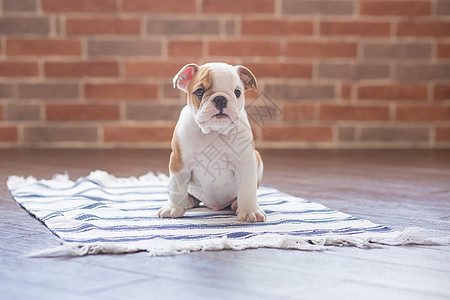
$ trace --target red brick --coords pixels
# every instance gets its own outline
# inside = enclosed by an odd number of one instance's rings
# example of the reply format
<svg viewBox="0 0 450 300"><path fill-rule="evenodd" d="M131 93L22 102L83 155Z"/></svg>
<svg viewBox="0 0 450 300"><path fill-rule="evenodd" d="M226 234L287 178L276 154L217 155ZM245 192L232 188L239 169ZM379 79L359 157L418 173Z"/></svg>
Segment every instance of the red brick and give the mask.
<svg viewBox="0 0 450 300"><path fill-rule="evenodd" d="M355 128L353 127L338 127L337 137L340 142L354 142L355 140L356 135L355 132Z"/></svg>
<svg viewBox="0 0 450 300"><path fill-rule="evenodd" d="M313 22L311 21L281 20L277 19L266 19L262 20L258 19L244 19L241 24L241 28L242 34L247 35L313 35Z"/></svg>
<svg viewBox="0 0 450 300"><path fill-rule="evenodd" d="M79 98L79 87L78 82L74 83L50 82L45 82L43 83L19 83L18 90L18 97L22 99L74 99Z"/></svg>
<svg viewBox="0 0 450 300"><path fill-rule="evenodd" d="M123 10L126 11L135 12L168 13L194 13L196 10L196 5L195 0L163 0L165 1L157 0L123 0Z"/></svg>
<svg viewBox="0 0 450 300"><path fill-rule="evenodd" d="M397 127L388 125L388 127L384 126L366 127L360 128L360 141L363 142L423 142L428 142L430 138L429 128L425 127Z"/></svg>
<svg viewBox="0 0 450 300"><path fill-rule="evenodd" d="M172 126L157 125L151 126L128 126L123 125L119 126L105 126L104 131L104 141L107 142L169 142L172 138L174 127Z"/></svg>
<svg viewBox="0 0 450 300"><path fill-rule="evenodd" d="M386 63L363 63L352 61L346 63L324 62L320 62L318 69L318 77L326 79L337 79L341 80L344 79L350 81L358 81L366 79L386 79L389 75L389 65Z"/></svg>
<svg viewBox="0 0 450 300"><path fill-rule="evenodd" d="M295 120L312 120L314 117L314 109L312 104L294 103L290 103L288 102L283 104L283 109L282 107L283 115L283 119L286 120L290 121Z"/></svg>
<svg viewBox="0 0 450 300"><path fill-rule="evenodd" d="M432 47L431 43L413 42L402 42L394 41L396 42L380 43L381 42L373 43L367 43L363 44L363 58L376 59L390 59L394 60L417 59L430 59L432 55Z"/></svg>
<svg viewBox="0 0 450 300"><path fill-rule="evenodd" d="M119 66L117 62L107 61L80 61L76 62L49 62L45 63L45 75L48 77L115 77L119 76Z"/></svg>
<svg viewBox="0 0 450 300"><path fill-rule="evenodd" d="M442 58L450 58L450 43L440 43L438 44L437 53L437 57Z"/></svg>
<svg viewBox="0 0 450 300"><path fill-rule="evenodd" d="M450 13L450 1L446 0L437 0L436 7L436 14L439 16L448 16Z"/></svg>
<svg viewBox="0 0 450 300"><path fill-rule="evenodd" d="M357 56L357 44L348 42L288 42L286 50L286 56L309 57L348 57L352 58Z"/></svg>
<svg viewBox="0 0 450 300"><path fill-rule="evenodd" d="M151 18L147 21L146 26L146 31L148 35L176 35L185 36L190 35L193 37L208 35L219 35L221 32L221 28L220 21L217 19L205 18L199 17L191 19L171 17L164 17L159 18Z"/></svg>
<svg viewBox="0 0 450 300"><path fill-rule="evenodd" d="M38 74L38 66L36 62L0 62L0 77L20 77L37 76Z"/></svg>
<svg viewBox="0 0 450 300"><path fill-rule="evenodd" d="M349 120L364 121L385 120L389 120L389 108L386 106L362 106L342 105L324 104L320 106L320 120Z"/></svg>
<svg viewBox="0 0 450 300"><path fill-rule="evenodd" d="M116 11L116 0L41 0L42 4L42 8L44 12L112 12Z"/></svg>
<svg viewBox="0 0 450 300"><path fill-rule="evenodd" d="M166 121L168 120L175 121L179 118L180 112L184 106L184 104L175 104L157 103L143 104L127 104L125 114L126 120L141 121L149 121L162 120Z"/></svg>
<svg viewBox="0 0 450 300"><path fill-rule="evenodd" d="M177 88L174 88L173 86L173 82L172 80L168 80L163 83L161 83L162 87L161 86L163 94L164 95L160 95L160 98L167 99L171 98L174 99L181 98L185 98L185 93Z"/></svg>
<svg viewBox="0 0 450 300"><path fill-rule="evenodd" d="M310 126L288 125L273 125L271 126L265 126L263 133L263 140L268 141L291 141L314 142L323 142L332 140L332 128L327 126Z"/></svg>
<svg viewBox="0 0 450 300"><path fill-rule="evenodd" d="M322 21L320 24L320 31L321 35L349 36L374 37L388 37L390 34L390 23L386 22L376 22L354 21Z"/></svg>
<svg viewBox="0 0 450 300"><path fill-rule="evenodd" d="M450 99L450 84L436 84L434 88L434 99L437 100L446 100Z"/></svg>
<svg viewBox="0 0 450 300"><path fill-rule="evenodd" d="M6 120L15 121L33 121L40 120L41 118L41 110L40 105L32 104L8 104L6 112L5 117Z"/></svg>
<svg viewBox="0 0 450 300"><path fill-rule="evenodd" d="M352 99L351 98L351 95L352 85L348 83L342 83L341 86L341 99L348 100Z"/></svg>
<svg viewBox="0 0 450 300"><path fill-rule="evenodd" d="M312 78L312 63L290 63L268 62L263 62L261 63L244 63L245 66L250 69L253 74L258 78L264 77L285 78Z"/></svg>
<svg viewBox="0 0 450 300"><path fill-rule="evenodd" d="M0 83L0 98L12 98L14 95L14 87L13 83ZM1 62L0 64L1 66ZM1 71L1 67L0 69Z"/></svg>
<svg viewBox="0 0 450 300"><path fill-rule="evenodd" d="M52 125L50 126L30 126L24 128L24 140L25 144L32 144L46 142L97 142L98 138L98 130L96 126L69 126L65 125L59 126Z"/></svg>
<svg viewBox="0 0 450 300"><path fill-rule="evenodd" d="M81 49L81 41L77 40L55 39L8 39L6 46L6 53L9 55L38 55L36 56L45 55L80 55L82 50Z"/></svg>
<svg viewBox="0 0 450 300"><path fill-rule="evenodd" d="M183 63L170 62L164 61L155 61L151 62L145 61L126 61L125 64L125 76L132 77L146 77L169 78L173 78L177 73L183 66Z"/></svg>
<svg viewBox="0 0 450 300"><path fill-rule="evenodd" d="M443 106L435 105L433 106L397 106L396 113L396 120L403 121L441 121L450 120L450 106Z"/></svg>
<svg viewBox="0 0 450 300"><path fill-rule="evenodd" d="M50 30L50 18L46 17L19 16L11 17L2 15L0 19L0 35L7 34L23 35L24 34L45 35L49 34Z"/></svg>
<svg viewBox="0 0 450 300"><path fill-rule="evenodd" d="M203 43L200 41L169 41L168 44L168 52L169 56L192 57L201 57L203 54Z"/></svg>
<svg viewBox="0 0 450 300"><path fill-rule="evenodd" d="M427 100L427 84L392 84L390 85L362 85L358 87L358 99L381 100Z"/></svg>
<svg viewBox="0 0 450 300"><path fill-rule="evenodd" d="M407 22L402 22L398 24L397 32L398 36L421 36L442 37L446 37L450 36L450 22L440 21L405 21Z"/></svg>
<svg viewBox="0 0 450 300"><path fill-rule="evenodd" d="M329 16L332 15L339 16L352 15L354 12L354 1L350 0L336 1L338 0L308 0L283 0L281 4L281 10L283 14L294 15L325 15Z"/></svg>
<svg viewBox="0 0 450 300"><path fill-rule="evenodd" d="M431 14L431 1L394 1L360 1L360 13L363 15L382 15L405 16L427 16Z"/></svg>
<svg viewBox="0 0 450 300"><path fill-rule="evenodd" d="M85 97L95 99L156 99L158 95L158 84L128 83L119 83L115 84L85 84Z"/></svg>
<svg viewBox="0 0 450 300"><path fill-rule="evenodd" d="M274 99L278 99L295 100L316 100L331 99L335 99L336 95L335 93L336 91L335 85L331 84L312 84L310 83L300 84L297 82L283 83L266 83L264 86L264 90L268 95Z"/></svg>
<svg viewBox="0 0 450 300"><path fill-rule="evenodd" d="M234 40L219 40L215 41L209 41L209 55L214 56L277 56L281 54L281 46L279 42L260 41Z"/></svg>
<svg viewBox="0 0 450 300"><path fill-rule="evenodd" d="M37 6L36 4L36 0L19 0L21 1L13 0L3 0L3 8L2 6L3 11L8 12L15 12L36 11Z"/></svg>
<svg viewBox="0 0 450 300"><path fill-rule="evenodd" d="M436 130L436 141L441 142L450 142L450 127L437 127Z"/></svg>
<svg viewBox="0 0 450 300"><path fill-rule="evenodd" d="M204 0L202 4L202 11L206 13L216 13L220 14L229 13L241 14L250 13L272 13L275 9L275 5L274 0L248 0L244 1L236 0Z"/></svg>
<svg viewBox="0 0 450 300"><path fill-rule="evenodd" d="M18 140L18 128L14 126L0 126L0 142L17 142Z"/></svg>
<svg viewBox="0 0 450 300"><path fill-rule="evenodd" d="M91 19L84 18L78 18L76 19L68 19L66 22L66 33L69 34L140 34L140 19L134 19L104 18L89 18Z"/></svg>
<svg viewBox="0 0 450 300"><path fill-rule="evenodd" d="M238 28L237 22L238 24L240 20L236 19L227 19L225 20L224 29L224 33L229 36L236 35L237 33L237 26Z"/></svg>
<svg viewBox="0 0 450 300"><path fill-rule="evenodd" d="M47 120L54 121L76 121L99 120L116 120L120 119L120 109L118 105L105 105L83 104L49 104L46 108L46 112Z"/></svg>
<svg viewBox="0 0 450 300"><path fill-rule="evenodd" d="M3 107L0 103L0 121L3 120Z"/></svg>
<svg viewBox="0 0 450 300"><path fill-rule="evenodd" d="M395 78L399 81L419 81L442 80L448 80L450 77L450 64L446 63L422 63L418 61L414 61L416 62L405 64L397 64L395 72Z"/></svg>
<svg viewBox="0 0 450 300"><path fill-rule="evenodd" d="M143 40L139 39L127 40L105 40L89 40L87 50L89 56L157 56L161 54L161 41L151 40Z"/></svg>

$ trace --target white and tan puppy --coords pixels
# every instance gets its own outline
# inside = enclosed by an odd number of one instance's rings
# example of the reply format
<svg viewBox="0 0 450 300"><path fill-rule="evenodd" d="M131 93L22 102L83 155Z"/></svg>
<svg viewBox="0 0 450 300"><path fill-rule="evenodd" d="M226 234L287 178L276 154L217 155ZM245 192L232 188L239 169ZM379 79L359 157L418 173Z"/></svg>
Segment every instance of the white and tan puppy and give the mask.
<svg viewBox="0 0 450 300"><path fill-rule="evenodd" d="M165 206L158 211L157 216L175 218L183 216L187 209L197 206L201 202L213 210L220 210L228 206L235 210L239 220L250 222L265 221L267 217L257 204L257 187L262 179L263 165L259 153L254 149L253 136L244 106L245 104L244 92L252 88L257 90L257 83L253 74L244 66L233 66L223 63L209 63L200 66L189 64L183 67L174 78L174 86L187 93L187 104L182 110L173 135L169 167L170 172L169 199Z"/></svg>

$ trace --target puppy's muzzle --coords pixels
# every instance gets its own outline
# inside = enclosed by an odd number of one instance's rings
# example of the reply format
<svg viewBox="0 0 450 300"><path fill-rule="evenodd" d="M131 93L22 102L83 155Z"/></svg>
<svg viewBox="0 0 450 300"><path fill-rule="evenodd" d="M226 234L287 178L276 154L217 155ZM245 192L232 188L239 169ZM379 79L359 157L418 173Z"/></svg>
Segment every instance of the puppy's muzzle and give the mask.
<svg viewBox="0 0 450 300"><path fill-rule="evenodd" d="M213 100L214 104L215 102L215 106L219 111L219 113L223 113L223 109L227 107L227 99L223 96L216 96Z"/></svg>

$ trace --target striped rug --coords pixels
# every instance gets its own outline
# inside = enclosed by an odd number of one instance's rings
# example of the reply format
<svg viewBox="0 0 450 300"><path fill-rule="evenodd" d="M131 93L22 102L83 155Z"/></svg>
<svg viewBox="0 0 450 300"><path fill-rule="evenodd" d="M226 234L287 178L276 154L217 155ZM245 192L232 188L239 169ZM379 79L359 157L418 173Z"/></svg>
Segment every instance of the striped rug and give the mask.
<svg viewBox="0 0 450 300"><path fill-rule="evenodd" d="M60 247L42 250L31 255L38 256L67 255L81 255L101 253L121 253L141 251L147 251L152 255L167 255L201 250L242 249L264 247L309 250L321 250L328 247L348 245L366 248L384 245L425 244L432 241L409 230L401 232L326 207L279 191L272 187L263 185L258 190L258 203L267 213L268 221L263 223L249 223L239 222L233 211L229 209L215 212L205 207L188 210L183 218L175 219L162 219L156 216L157 210L167 201L168 193L167 189L168 181L167 176L150 173L138 178L117 178L103 171L94 171L89 176L72 181L65 175L56 175L50 180L37 180L31 177L27 178L11 176L7 184L15 200L30 213L43 222L63 242Z"/></svg>

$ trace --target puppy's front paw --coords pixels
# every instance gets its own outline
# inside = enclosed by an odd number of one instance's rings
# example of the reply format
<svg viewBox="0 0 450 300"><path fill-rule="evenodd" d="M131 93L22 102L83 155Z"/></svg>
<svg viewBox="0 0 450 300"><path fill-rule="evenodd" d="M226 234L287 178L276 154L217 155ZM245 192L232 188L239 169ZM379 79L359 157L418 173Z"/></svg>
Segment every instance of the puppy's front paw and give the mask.
<svg viewBox="0 0 450 300"><path fill-rule="evenodd" d="M171 203L167 203L166 206L162 207L157 213L157 217L158 216L162 218L178 218L183 216L186 210L185 208L175 205Z"/></svg>
<svg viewBox="0 0 450 300"><path fill-rule="evenodd" d="M268 219L264 211L258 208L254 209L244 209L240 210L238 207L237 216L238 214L238 219L239 221L252 222L264 222Z"/></svg>

